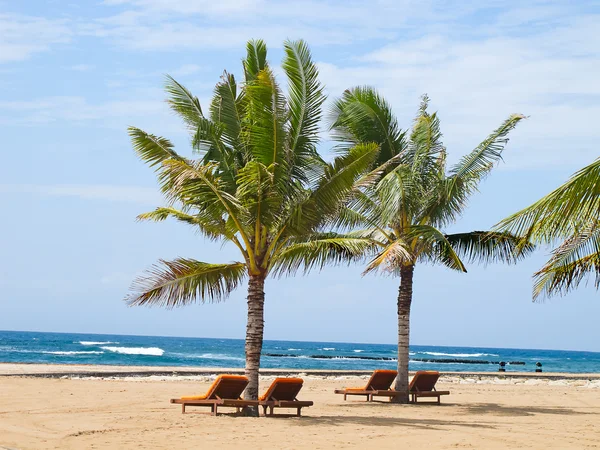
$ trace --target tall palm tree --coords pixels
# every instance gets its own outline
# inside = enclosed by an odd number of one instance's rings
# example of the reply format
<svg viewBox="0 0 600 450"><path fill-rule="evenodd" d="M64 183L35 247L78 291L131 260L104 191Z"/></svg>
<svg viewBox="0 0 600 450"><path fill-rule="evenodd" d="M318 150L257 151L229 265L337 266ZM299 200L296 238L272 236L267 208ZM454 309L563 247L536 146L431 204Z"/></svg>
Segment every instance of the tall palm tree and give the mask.
<svg viewBox="0 0 600 450"><path fill-rule="evenodd" d="M129 130L135 151L142 160L156 170L162 191L169 205L139 216L141 220L161 221L170 217L190 225L209 239L233 244L240 252L240 261L225 263L209 263L186 258L160 262L135 281L127 300L130 305L182 306L197 301L220 301L248 278L248 314L245 345L246 373L250 381L245 393L247 399L257 399L259 370L264 328L264 283L269 274L293 272L302 267L322 266L326 261L350 259L364 251L372 243L319 233L347 199L351 189L368 182L375 174L365 174L365 170L372 166L378 152L377 144L358 145L332 163L323 162L316 150L322 104L325 98L308 48L303 41L285 42L283 67L288 83L288 96L283 94L267 62L267 48L261 40L247 43L247 56L243 61L245 80L239 87L233 75L225 72L216 86L207 116L191 92L168 76L166 87L171 108L182 118L190 130L193 150L201 156L197 159L186 158L175 151L170 141L135 128Z"/></svg>
<svg viewBox="0 0 600 450"><path fill-rule="evenodd" d="M545 244L555 244L562 241L552 252L551 257L541 269L534 274L533 298L564 294L577 287L581 281L593 275L595 288L600 288L600 158L576 173L564 184L530 206L503 220L496 228L501 231L510 231L536 243Z"/></svg>
<svg viewBox="0 0 600 450"><path fill-rule="evenodd" d="M456 221L464 211L468 199L477 189L479 183L501 158L501 154L508 140L507 135L524 116L513 114L479 145L448 170L446 162L446 148L442 145L438 113L428 114L428 97L424 96L412 129L408 135L401 130L388 104L375 90L367 87L357 87L344 93L332 108L332 130L343 152L359 144L376 143L381 147L376 166L387 162L388 166L374 186L358 190L346 210L340 213L338 227L352 229L360 225L367 228L348 232L348 236L366 239L375 243L379 249L364 272L383 271L401 278L397 303L398 325L398 373L395 389L403 394L395 399L401 403L408 403L409 322L413 291L413 275L417 262L441 264L451 269L466 272L463 260L488 262L497 261L513 262L530 250L530 245L524 244L521 253L516 253L518 241L508 233L481 231L453 234L445 234L443 229Z"/></svg>

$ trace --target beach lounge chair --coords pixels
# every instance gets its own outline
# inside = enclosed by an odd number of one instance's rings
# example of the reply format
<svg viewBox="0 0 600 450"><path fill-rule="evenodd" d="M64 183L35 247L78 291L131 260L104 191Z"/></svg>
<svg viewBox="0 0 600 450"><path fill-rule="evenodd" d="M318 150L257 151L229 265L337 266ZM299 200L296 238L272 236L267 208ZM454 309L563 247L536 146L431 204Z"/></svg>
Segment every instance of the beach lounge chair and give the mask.
<svg viewBox="0 0 600 450"><path fill-rule="evenodd" d="M296 416L301 416L301 408L306 407L313 406L313 401L298 401L297 396L303 385L303 379L299 378L276 378L264 394L259 400L259 404L263 407L265 417L267 414L267 408L271 417L274 413L274 408L297 408Z"/></svg>
<svg viewBox="0 0 600 450"><path fill-rule="evenodd" d="M437 403L440 404L440 397L443 395L449 395L450 391L438 391L435 389L435 385L440 375L440 373L436 371L417 371L414 376L409 386L409 393L411 397L411 402L416 404L419 397L430 397L437 398Z"/></svg>
<svg viewBox="0 0 600 450"><path fill-rule="evenodd" d="M399 393L389 388L397 375L397 371L393 370L375 370L365 387L355 387L335 390L335 394L343 394L345 401L348 395L365 395L367 401L372 401L374 396L381 396L388 397L391 399Z"/></svg>
<svg viewBox="0 0 600 450"><path fill-rule="evenodd" d="M246 376L232 375L219 375L212 384L204 395L182 397L178 399L171 399L169 402L182 405L182 413L185 413L186 406L205 406L211 408L212 415L217 416L217 410L219 406L236 407L238 412L242 407L249 406L258 406L258 401L248 400L244 400L240 397L249 382Z"/></svg>

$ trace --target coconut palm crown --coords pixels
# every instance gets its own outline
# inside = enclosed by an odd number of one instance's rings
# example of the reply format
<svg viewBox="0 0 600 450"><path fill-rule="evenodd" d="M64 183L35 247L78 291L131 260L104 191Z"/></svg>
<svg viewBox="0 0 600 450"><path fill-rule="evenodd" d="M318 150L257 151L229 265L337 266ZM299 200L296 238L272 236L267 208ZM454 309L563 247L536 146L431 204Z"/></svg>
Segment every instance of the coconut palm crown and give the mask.
<svg viewBox="0 0 600 450"><path fill-rule="evenodd" d="M208 111L203 110L197 98L173 78L167 77L168 104L183 120L190 131L192 148L198 156L196 160L182 156L175 151L170 141L135 128L129 129L134 148L140 158L155 170L168 205L139 216L141 220L162 221L170 217L190 225L207 238L233 245L239 250L240 260L226 263L210 263L188 258L161 261L136 280L126 301L132 305L182 306L198 301L220 301L248 279L248 315L245 344L246 374L250 381L245 393L247 399L258 399L258 376L264 329L264 282L270 273L292 273L301 268L321 267L326 261L350 260L366 250L371 242L321 233L347 200L350 192L376 175L364 174L378 155L377 144L358 144L331 163L325 163L316 150L322 105L325 99L316 66L304 41L285 42L283 68L288 84L288 96L283 94L267 61L267 50L264 42L258 40L247 43L247 57L243 60L244 80L239 85L232 74L225 72L216 87Z"/></svg>
<svg viewBox="0 0 600 450"><path fill-rule="evenodd" d="M507 135L525 116L514 114L473 150L448 169L446 162L446 149L441 141L440 123L437 113L428 113L428 97L424 96L411 132L402 131L389 105L373 88L358 87L347 91L333 106L330 118L335 139L339 141L340 152L344 153L358 144L375 143L381 147L376 165L388 164L376 184L365 189L359 189L346 209L339 214L337 227L349 229L347 236L365 239L376 244L378 250L364 272L381 271L401 278L397 303L398 327L398 373L395 389L403 394L394 399L402 404L408 402L409 320L413 291L413 274L417 263L441 264L455 271L467 272L463 260L486 262L498 261L513 262L531 251L531 246L508 233L482 231L448 234L442 230L458 219L463 212L471 195L477 191L477 186L501 158L501 154L508 140Z"/></svg>
<svg viewBox="0 0 600 450"><path fill-rule="evenodd" d="M564 184L530 206L503 220L496 228L502 231L510 231L536 243L550 245L560 244L552 251L550 258L542 268L534 274L533 295L534 300L555 295L563 295L574 289L584 280L593 277L596 289L600 288L600 158L576 173Z"/></svg>

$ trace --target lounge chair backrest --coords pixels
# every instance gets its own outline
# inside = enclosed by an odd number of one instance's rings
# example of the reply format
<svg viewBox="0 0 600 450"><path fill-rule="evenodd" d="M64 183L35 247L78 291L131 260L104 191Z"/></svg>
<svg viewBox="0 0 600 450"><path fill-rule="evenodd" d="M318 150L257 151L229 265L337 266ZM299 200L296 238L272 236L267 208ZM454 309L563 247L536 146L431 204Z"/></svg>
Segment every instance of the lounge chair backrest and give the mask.
<svg viewBox="0 0 600 450"><path fill-rule="evenodd" d="M215 380L209 389L206 394L206 399L214 399L218 397L224 399L238 399L241 395L249 382L248 377L237 375L219 375Z"/></svg>
<svg viewBox="0 0 600 450"><path fill-rule="evenodd" d="M260 400L266 401L270 400L291 401L295 400L303 385L303 379L299 378L276 378L272 383Z"/></svg>
<svg viewBox="0 0 600 450"><path fill-rule="evenodd" d="M367 384L365 390L388 390L393 382L397 375L397 371L393 370L375 370Z"/></svg>
<svg viewBox="0 0 600 450"><path fill-rule="evenodd" d="M415 373L415 374L409 386L409 392L429 392L433 390L438 379L439 379L440 373L436 371L419 371Z"/></svg>

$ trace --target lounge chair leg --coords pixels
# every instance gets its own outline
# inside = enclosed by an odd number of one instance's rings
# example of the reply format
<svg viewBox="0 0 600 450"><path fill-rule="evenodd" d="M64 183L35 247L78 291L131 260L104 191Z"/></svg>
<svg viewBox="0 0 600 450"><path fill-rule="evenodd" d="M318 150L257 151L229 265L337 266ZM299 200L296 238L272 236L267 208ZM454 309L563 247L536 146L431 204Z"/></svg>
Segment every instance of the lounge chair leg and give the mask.
<svg viewBox="0 0 600 450"><path fill-rule="evenodd" d="M215 404L213 404L211 408L212 412L212 414L213 416L217 416L217 405Z"/></svg>
<svg viewBox="0 0 600 450"><path fill-rule="evenodd" d="M438 405L441 404L441 398L439 395L437 398L437 403Z"/></svg>
<svg viewBox="0 0 600 450"><path fill-rule="evenodd" d="M346 393L345 395L344 393L344 401L346 401L347 397Z"/></svg>
<svg viewBox="0 0 600 450"><path fill-rule="evenodd" d="M297 416L300 417L301 415L301 408L297 408Z"/></svg>
<svg viewBox="0 0 600 450"><path fill-rule="evenodd" d="M274 406L270 406L270 408L269 415L272 416L274 415Z"/></svg>
<svg viewBox="0 0 600 450"><path fill-rule="evenodd" d="M187 405L183 404L182 405L182 414L185 414L185 406Z"/></svg>
<svg viewBox="0 0 600 450"><path fill-rule="evenodd" d="M266 416L267 414L267 406L263 406L263 415Z"/></svg>

